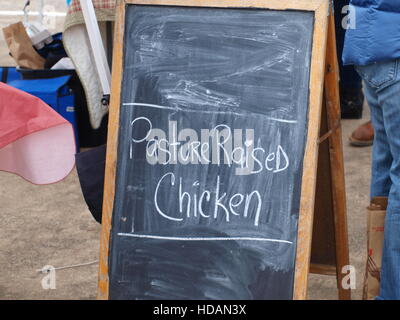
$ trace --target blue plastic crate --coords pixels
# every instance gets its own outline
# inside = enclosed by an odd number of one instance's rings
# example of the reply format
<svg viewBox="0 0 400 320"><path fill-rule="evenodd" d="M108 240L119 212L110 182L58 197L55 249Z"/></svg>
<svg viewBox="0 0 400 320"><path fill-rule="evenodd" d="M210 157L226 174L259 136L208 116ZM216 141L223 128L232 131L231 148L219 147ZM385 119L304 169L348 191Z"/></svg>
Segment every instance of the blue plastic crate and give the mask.
<svg viewBox="0 0 400 320"><path fill-rule="evenodd" d="M22 75L19 73L15 67L0 67L0 81L6 83L16 80L18 80L22 79Z"/></svg>
<svg viewBox="0 0 400 320"><path fill-rule="evenodd" d="M21 80L15 80L8 83L8 85L26 92L39 98L50 106L73 125L76 140L77 150L79 150L79 146L78 133L74 102L74 95L67 84L70 79L70 76L64 76L60 77L47 79Z"/></svg>

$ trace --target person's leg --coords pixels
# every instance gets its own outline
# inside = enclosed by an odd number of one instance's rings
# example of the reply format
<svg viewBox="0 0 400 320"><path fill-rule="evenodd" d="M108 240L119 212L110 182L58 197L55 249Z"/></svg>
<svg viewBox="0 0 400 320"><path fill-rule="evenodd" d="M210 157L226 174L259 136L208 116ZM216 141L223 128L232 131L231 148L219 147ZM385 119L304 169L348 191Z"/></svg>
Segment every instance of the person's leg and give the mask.
<svg viewBox="0 0 400 320"><path fill-rule="evenodd" d="M341 85L349 87L361 89L362 85L362 81L361 78L355 70L353 65L344 66L342 62L342 54L344 46L345 34L346 30L341 23L348 13L342 13L343 8L349 5L350 0L334 0L334 16L335 22L336 40L336 44L339 66L340 70L340 81Z"/></svg>
<svg viewBox="0 0 400 320"><path fill-rule="evenodd" d="M372 149L371 181L370 194L371 199L375 197L388 197L391 187L390 170L392 163L392 157L389 144L388 139L384 125L383 111L378 100L378 94L375 89L365 80L364 86L364 90L369 107L370 107L371 119L375 132L374 143Z"/></svg>
<svg viewBox="0 0 400 320"><path fill-rule="evenodd" d="M392 155L390 151L387 134L384 125L383 111L378 102L377 96L373 89L368 85L366 84L364 90L370 107L371 119L375 132L374 143L372 149L371 181L370 195L371 199L375 197L388 197L391 187L390 170L392 163Z"/></svg>
<svg viewBox="0 0 400 320"><path fill-rule="evenodd" d="M349 5L349 0L334 0L334 16L335 20L336 42L338 61L339 65L340 85L340 90L341 108L342 118L356 119L361 118L362 114L363 106L362 82L360 77L352 65L344 66L341 58L344 46L345 30L342 25L342 21L345 17L347 13L342 13L342 8Z"/></svg>
<svg viewBox="0 0 400 320"><path fill-rule="evenodd" d="M381 275L381 286L380 297L383 299L400 299L400 137L399 133L400 127L400 76L397 75L398 80L383 90L379 94L379 102L382 106L383 110L384 123L393 159L390 172L391 185L385 223L384 240ZM398 64L395 72L400 72Z"/></svg>
<svg viewBox="0 0 400 320"><path fill-rule="evenodd" d="M400 138L399 134L400 126L400 59L391 61L378 63L368 66L357 68L365 81L365 90L371 110L371 116L376 133L373 150L373 158L371 186L371 196L386 196L389 189L389 200L386 212L381 277L380 295L376 299L400 299Z"/></svg>

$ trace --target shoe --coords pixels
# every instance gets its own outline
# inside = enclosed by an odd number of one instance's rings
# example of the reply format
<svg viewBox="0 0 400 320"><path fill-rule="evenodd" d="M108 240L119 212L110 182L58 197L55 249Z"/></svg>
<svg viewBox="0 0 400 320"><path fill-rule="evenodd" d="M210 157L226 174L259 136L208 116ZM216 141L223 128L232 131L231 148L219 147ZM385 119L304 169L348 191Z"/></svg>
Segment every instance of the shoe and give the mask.
<svg viewBox="0 0 400 320"><path fill-rule="evenodd" d="M371 121L368 121L357 128L351 135L349 139L352 146L363 147L367 146L371 146L373 144L374 136L374 129Z"/></svg>
<svg viewBox="0 0 400 320"><path fill-rule="evenodd" d="M364 97L363 93L361 88L340 87L340 93L341 115L341 119L361 119L362 117Z"/></svg>

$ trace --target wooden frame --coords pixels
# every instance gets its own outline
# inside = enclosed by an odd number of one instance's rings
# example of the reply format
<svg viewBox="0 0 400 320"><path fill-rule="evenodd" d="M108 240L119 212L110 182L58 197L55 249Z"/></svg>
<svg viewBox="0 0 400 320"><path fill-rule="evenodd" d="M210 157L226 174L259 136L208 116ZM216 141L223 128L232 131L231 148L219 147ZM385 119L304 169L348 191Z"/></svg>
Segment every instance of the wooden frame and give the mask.
<svg viewBox="0 0 400 320"><path fill-rule="evenodd" d="M329 20L326 55L325 96L322 115L325 119L321 119L325 122L324 129L321 125L321 134L320 143L325 144L320 146L319 156L324 158L330 169L329 176L318 189L330 193L331 210L320 210L323 212L318 212L316 206L315 216L320 218L322 217L329 223L331 231L325 230L323 235L318 235L319 227L314 223L314 235L317 235L313 241L312 250L319 248L316 242L324 242L325 246L313 253L324 254L324 264L317 264L313 263L313 254L311 260L310 272L315 273L336 276L337 280L338 295L341 300L351 300L351 290L342 288L342 282L344 275L342 272L343 267L350 264L349 259L349 253L346 208L345 180L343 155L342 136L340 122L341 115L340 111L339 80L339 67L337 59L336 44L335 23L332 9ZM327 244L332 252L326 253ZM323 170L327 168L323 166L317 170Z"/></svg>
<svg viewBox="0 0 400 320"><path fill-rule="evenodd" d="M306 299L308 275L309 271L315 194L320 120L325 72L325 62L329 5L329 0L200 0L118 0L116 10L116 22L114 38L114 45L111 99L109 120L103 210L100 250L98 299L107 299L109 286L108 271L108 256L115 187L118 140L119 116L122 77L123 73L123 54L125 15L125 9L127 4L148 5L158 5L204 7L233 8L259 8L275 10L290 10L313 11L315 15L309 87L310 92L309 101L308 132L304 156L299 218L293 299Z"/></svg>

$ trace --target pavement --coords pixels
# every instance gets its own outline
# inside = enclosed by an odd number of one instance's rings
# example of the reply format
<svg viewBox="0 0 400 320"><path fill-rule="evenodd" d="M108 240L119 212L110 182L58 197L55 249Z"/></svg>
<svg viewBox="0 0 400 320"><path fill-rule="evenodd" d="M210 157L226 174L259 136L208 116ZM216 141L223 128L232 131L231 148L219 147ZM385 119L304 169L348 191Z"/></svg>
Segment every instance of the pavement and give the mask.
<svg viewBox="0 0 400 320"><path fill-rule="evenodd" d="M74 170L66 179L55 184L43 186L32 185L18 176L4 172L0 173L0 299L96 299L100 230L100 226L91 216L82 196L76 171ZM355 128L369 118L368 110L365 108L363 120L342 120L347 201L347 211L350 253L350 262L356 270L356 287L352 292L352 299L361 299L366 253L366 208L369 198L370 166L371 147L357 148L348 146L348 137ZM337 299L336 277L311 274L309 278L308 299ZM13 65L1 34L0 39L0 65ZM48 265L55 267L55 284L46 275L37 271ZM0 28L22 18L16 16L0 16ZM64 1L48 0L47 3L53 4L56 11L65 11ZM2 10L20 10L21 8L12 3L2 4ZM62 30L62 18L57 18L53 32Z"/></svg>
<svg viewBox="0 0 400 320"><path fill-rule="evenodd" d="M369 120L369 109L365 103L363 119L357 120L342 120L342 133L345 174L346 192L348 230L350 257L350 265L354 267L356 272L356 287L352 292L352 299L362 299L363 280L367 253L366 220L366 208L369 203L370 170L371 166L371 147L353 147L349 145L348 138L353 130L363 123ZM337 299L336 278L329 276L315 275L311 274L309 280L309 299Z"/></svg>

